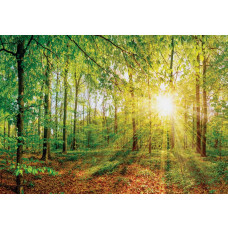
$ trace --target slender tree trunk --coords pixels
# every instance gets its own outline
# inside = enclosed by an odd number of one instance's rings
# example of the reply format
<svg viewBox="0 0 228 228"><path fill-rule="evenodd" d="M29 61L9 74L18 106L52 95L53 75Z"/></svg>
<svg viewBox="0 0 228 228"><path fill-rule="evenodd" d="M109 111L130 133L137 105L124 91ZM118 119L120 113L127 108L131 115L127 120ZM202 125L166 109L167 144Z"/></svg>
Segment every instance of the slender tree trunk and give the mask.
<svg viewBox="0 0 228 228"><path fill-rule="evenodd" d="M171 54L170 70L171 70L170 76L171 90L173 100L174 100L174 96L173 94L174 90L173 77L173 67L174 51L174 36L172 36L171 47L172 47ZM174 149L175 143L175 133L174 116L174 112L172 112L171 115L171 135L170 139L171 143L171 149Z"/></svg>
<svg viewBox="0 0 228 228"><path fill-rule="evenodd" d="M10 144L11 130L11 125L9 120L8 123L8 150L10 150Z"/></svg>
<svg viewBox="0 0 228 228"><path fill-rule="evenodd" d="M149 74L148 76L148 98L149 114L149 137L148 148L149 154L151 154L152 146L152 110L150 109L152 109L151 105L152 107L151 96L150 85Z"/></svg>
<svg viewBox="0 0 228 228"><path fill-rule="evenodd" d="M203 68L203 112L202 135L202 156L205 157L206 157L206 140L207 124L207 100L206 83L206 62L205 49L203 48L204 55ZM201 44L204 45L204 42Z"/></svg>
<svg viewBox="0 0 228 228"><path fill-rule="evenodd" d="M128 120L128 116L127 103L126 105L125 103L124 112L124 122L125 120L124 129L123 143L123 147L126 147L127 143L127 136L126 138L127 130ZM126 103L126 101L124 102Z"/></svg>
<svg viewBox="0 0 228 228"><path fill-rule="evenodd" d="M118 128L118 107L117 96L116 85L114 88L114 103L115 109L114 124L114 133L117 134ZM117 80L115 77L115 84L117 84Z"/></svg>
<svg viewBox="0 0 228 228"><path fill-rule="evenodd" d="M184 120L184 149L187 149L187 110L188 112L187 107L186 97L185 99L185 105Z"/></svg>
<svg viewBox="0 0 228 228"><path fill-rule="evenodd" d="M199 71L196 75L196 128L197 132L196 137L196 152L200 154L201 154L201 126L200 121L201 123L200 114L200 81L199 83L200 75L200 69ZM200 68L200 58L198 54L197 58L199 66L199 70Z"/></svg>
<svg viewBox="0 0 228 228"><path fill-rule="evenodd" d="M84 132L85 120L85 105L83 103L83 130Z"/></svg>
<svg viewBox="0 0 228 228"><path fill-rule="evenodd" d="M104 95L102 105L103 117L102 126L104 134L107 135L105 133L106 119L106 112L105 101L105 97ZM106 138L108 137L104 136L104 140L106 140Z"/></svg>
<svg viewBox="0 0 228 228"><path fill-rule="evenodd" d="M58 97L59 81L59 76L58 67L57 69L57 75L56 88L56 92L55 107L55 146L57 150L59 146L58 141Z"/></svg>
<svg viewBox="0 0 228 228"><path fill-rule="evenodd" d="M105 120L107 132L107 144L109 145L110 140L109 131L109 125L108 121L107 116L105 116ZM106 108L109 110L109 107Z"/></svg>
<svg viewBox="0 0 228 228"><path fill-rule="evenodd" d="M4 141L3 146L4 144L4 151L6 148L6 120L4 118Z"/></svg>
<svg viewBox="0 0 228 228"><path fill-rule="evenodd" d="M133 83L133 77L131 71L129 71L129 76L130 88L131 98L132 114L132 124L133 134L133 138L132 151L134 151L138 150L138 141L137 132L136 119L135 102L134 90Z"/></svg>
<svg viewBox="0 0 228 228"><path fill-rule="evenodd" d="M23 147L24 141L23 137L24 135L24 71L23 60L25 51L24 48L24 40L19 40L17 46L17 59L18 79L18 103L19 111L17 117L17 125L18 131L17 144L17 160L16 158L17 169L21 169L20 168L22 164ZM20 194L24 192L23 187L23 177L20 173L16 178L16 191L19 195Z"/></svg>
<svg viewBox="0 0 228 228"><path fill-rule="evenodd" d="M39 106L38 111L38 130L37 128L38 132L38 136L39 140L38 148L40 148L41 133L41 106ZM38 150L39 152L39 149Z"/></svg>
<svg viewBox="0 0 228 228"><path fill-rule="evenodd" d="M40 150L41 147L42 149L42 144L40 143L41 141L41 125L42 111L42 107L43 106L39 105L38 112L38 135L39 141L38 148L38 152L42 152ZM42 96L41 94L40 99L43 103L43 85L41 88Z"/></svg>
<svg viewBox="0 0 228 228"><path fill-rule="evenodd" d="M97 96L95 96L95 102L94 115L94 124L96 120L97 110Z"/></svg>
<svg viewBox="0 0 228 228"><path fill-rule="evenodd" d="M90 98L90 88L88 88L88 100L87 115L87 126L91 127L89 126L91 122L91 113ZM89 128L87 136L87 145L89 149L90 147L90 142L91 132Z"/></svg>
<svg viewBox="0 0 228 228"><path fill-rule="evenodd" d="M49 159L51 159L50 152L50 143L51 129L50 125L51 117L51 85L50 62L49 57L47 52L46 61L47 59L47 65L45 75L45 99L44 103L45 108L44 133L43 152L41 160L47 161Z"/></svg>
<svg viewBox="0 0 228 228"><path fill-rule="evenodd" d="M214 147L216 149L218 149L218 141L219 143L218 138L218 131L219 133L218 129L215 129L216 133L216 135ZM218 112L216 112L215 114L216 118L218 116Z"/></svg>
<svg viewBox="0 0 228 228"><path fill-rule="evenodd" d="M75 74L75 100L74 115L74 120L73 135L73 140L72 149L75 150L76 150L77 146L76 140L77 124L77 113L78 99L79 85L80 81L78 81L76 75L76 71Z"/></svg>
<svg viewBox="0 0 228 228"><path fill-rule="evenodd" d="M192 150L195 146L195 111L196 113L195 108L195 101L193 101L193 106L192 121Z"/></svg>
<svg viewBox="0 0 228 228"><path fill-rule="evenodd" d="M114 122L115 120L114 127L114 133L117 134L118 128L118 116L117 109L118 111L117 103L115 100L115 117L113 118L115 118Z"/></svg>
<svg viewBox="0 0 228 228"><path fill-rule="evenodd" d="M63 153L67 153L67 106L68 104L67 105L68 89L68 83L67 79L68 73L68 66L69 62L68 64L69 59L67 59L65 72L64 75L64 109L63 126Z"/></svg>

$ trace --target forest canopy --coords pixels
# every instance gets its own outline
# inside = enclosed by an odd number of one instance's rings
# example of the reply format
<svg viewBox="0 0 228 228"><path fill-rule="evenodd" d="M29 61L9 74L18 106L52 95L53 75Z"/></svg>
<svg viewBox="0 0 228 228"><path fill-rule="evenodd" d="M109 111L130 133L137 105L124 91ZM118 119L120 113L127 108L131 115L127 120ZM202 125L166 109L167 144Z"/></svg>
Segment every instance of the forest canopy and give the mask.
<svg viewBox="0 0 228 228"><path fill-rule="evenodd" d="M36 176L43 176L47 173L56 179L76 174L75 190L62 186L63 190L56 190L56 194L64 191L68 193L120 193L120 189L124 187L126 193L227 193L228 169L227 163L228 123L228 36L214 35L72 35L13 35L0 35L0 172L16 179L15 187L17 193L31 192L36 193L43 192L38 188L37 192L26 184ZM80 175L84 177L81 181L91 187L90 177L97 178L107 175L111 182L116 178L116 183L106 191L99 189L82 191L77 183ZM136 180L131 175L141 178L150 178L142 188L142 183L133 190L129 187L129 183ZM149 186L155 182L157 177L158 191ZM8 192L4 184L0 192ZM166 181L161 184L163 176ZM121 177L115 177L118 172Z"/></svg>

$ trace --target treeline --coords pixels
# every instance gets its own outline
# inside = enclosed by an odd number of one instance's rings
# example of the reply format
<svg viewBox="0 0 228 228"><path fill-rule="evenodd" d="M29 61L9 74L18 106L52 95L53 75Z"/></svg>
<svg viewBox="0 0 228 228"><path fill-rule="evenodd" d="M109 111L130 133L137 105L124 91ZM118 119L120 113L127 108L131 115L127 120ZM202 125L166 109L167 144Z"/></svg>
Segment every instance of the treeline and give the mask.
<svg viewBox="0 0 228 228"><path fill-rule="evenodd" d="M227 146L227 64L228 36L60 36L0 36L0 104L0 126L1 148L5 151L16 151L16 165L22 165L23 152L32 152L39 153L42 160L46 161L52 157L52 151L59 150L66 154L69 150L92 148L107 148L139 150L144 149L150 153L154 149L171 149L180 148L189 149L193 148L202 156L207 156L207 147L213 147L220 151ZM170 95L174 108L171 116L161 117L156 105L157 95ZM17 193L22 191L22 175L17 175Z"/></svg>

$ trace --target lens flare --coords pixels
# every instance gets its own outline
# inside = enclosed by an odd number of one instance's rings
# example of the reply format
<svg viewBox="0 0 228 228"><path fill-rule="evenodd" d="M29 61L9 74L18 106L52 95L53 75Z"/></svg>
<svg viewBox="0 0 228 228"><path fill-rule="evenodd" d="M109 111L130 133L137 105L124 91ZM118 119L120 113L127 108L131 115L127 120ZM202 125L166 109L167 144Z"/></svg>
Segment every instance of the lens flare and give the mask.
<svg viewBox="0 0 228 228"><path fill-rule="evenodd" d="M170 96L165 96L159 95L157 98L157 108L160 115L165 116L171 115L173 111L173 106L172 97Z"/></svg>

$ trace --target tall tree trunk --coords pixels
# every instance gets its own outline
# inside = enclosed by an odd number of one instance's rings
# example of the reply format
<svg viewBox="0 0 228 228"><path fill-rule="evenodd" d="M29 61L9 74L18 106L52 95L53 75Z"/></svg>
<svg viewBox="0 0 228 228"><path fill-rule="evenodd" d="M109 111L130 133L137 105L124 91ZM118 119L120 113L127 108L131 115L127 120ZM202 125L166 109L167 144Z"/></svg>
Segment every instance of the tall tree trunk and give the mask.
<svg viewBox="0 0 228 228"><path fill-rule="evenodd" d="M207 100L206 83L206 58L205 53L204 42L202 43L203 47L204 58L203 65L203 113L202 130L202 156L205 157L206 157L206 140L207 124ZM204 39L204 35L203 38L201 39Z"/></svg>
<svg viewBox="0 0 228 228"><path fill-rule="evenodd" d="M78 98L79 86L80 80L77 80L77 76L75 71L75 100L74 115L74 120L73 135L73 140L72 149L75 150L76 150L77 146L76 140L77 124L77 114Z"/></svg>
<svg viewBox="0 0 228 228"><path fill-rule="evenodd" d="M44 136L43 149L42 160L46 161L51 158L50 153L50 143L51 129L50 125L51 117L51 86L50 61L48 54L48 52L46 56L47 63L45 75L45 88L44 86L45 91L44 104L45 108L45 112L44 117L45 115L44 126Z"/></svg>
<svg viewBox="0 0 228 228"><path fill-rule="evenodd" d="M85 121L85 105L83 103L83 122L82 123L83 127L83 131L84 131Z"/></svg>
<svg viewBox="0 0 228 228"><path fill-rule="evenodd" d="M24 135L24 68L23 63L25 50L24 47L24 40L19 40L17 46L17 59L18 79L18 103L19 111L17 117L17 125L18 131L17 144L17 160L16 158L17 169L21 169L20 168L22 164L23 147L24 141L23 137ZM23 193L23 177L20 173L16 178L16 192L19 194Z"/></svg>
<svg viewBox="0 0 228 228"><path fill-rule="evenodd" d="M116 85L114 88L114 104L115 108L114 123L114 133L117 134L118 128L118 107L117 96ZM115 77L115 84L117 84L117 80Z"/></svg>
<svg viewBox="0 0 228 228"><path fill-rule="evenodd" d="M11 131L10 133L11 129L11 124L9 119L8 122L8 150L10 150L10 143Z"/></svg>
<svg viewBox="0 0 228 228"><path fill-rule="evenodd" d="M68 73L68 69L69 59L67 59L65 72L64 75L64 109L63 126L63 153L67 153L67 107L68 103L67 105L68 88L68 83L67 79Z"/></svg>
<svg viewBox="0 0 228 228"><path fill-rule="evenodd" d="M216 135L214 146L215 149L218 149L218 144L219 142L218 137L219 139L218 134L219 133L218 129L215 129ZM218 112L216 110L215 116L217 117L218 116Z"/></svg>
<svg viewBox="0 0 228 228"><path fill-rule="evenodd" d="M170 68L171 72L170 75L171 91L173 100L174 102L174 97L173 93L174 93L173 71L173 67L174 51L174 36L172 36L171 45L172 50L171 51L171 57ZM172 112L171 115L171 135L170 139L171 143L171 149L174 149L175 143L175 133L174 116L174 112Z"/></svg>
<svg viewBox="0 0 228 228"><path fill-rule="evenodd" d="M95 97L95 102L94 115L94 124L96 120L97 110L97 94Z"/></svg>
<svg viewBox="0 0 228 228"><path fill-rule="evenodd" d="M58 141L58 97L59 81L59 77L58 66L57 69L57 75L56 88L56 92L55 107L55 147L57 150L59 146Z"/></svg>
<svg viewBox="0 0 228 228"><path fill-rule="evenodd" d="M39 106L38 111L38 130L37 128L38 133L39 143L41 139L41 106ZM40 142L38 145L38 148L40 148ZM38 150L39 152L39 149Z"/></svg>
<svg viewBox="0 0 228 228"><path fill-rule="evenodd" d="M114 127L114 133L117 134L118 128L118 114L117 109L118 111L117 103L115 100L115 117L113 118L115 118L114 122L115 120Z"/></svg>
<svg viewBox="0 0 228 228"><path fill-rule="evenodd" d="M187 121L187 113L188 111L186 99L185 97L185 101L184 104L185 106L184 111L185 109L184 114L184 149L187 149L187 128L188 130Z"/></svg>
<svg viewBox="0 0 228 228"><path fill-rule="evenodd" d="M42 111L42 106L40 103L38 110L38 135L39 141L38 148L38 152L41 152L40 149L42 146L40 142L41 140L41 125ZM42 95L40 97L41 102L43 102L43 84L41 88Z"/></svg>
<svg viewBox="0 0 228 228"><path fill-rule="evenodd" d="M195 112L196 114L195 107L195 101L193 101L193 106L192 121L192 150L194 148L195 144Z"/></svg>
<svg viewBox="0 0 228 228"><path fill-rule="evenodd" d="M152 146L152 105L151 96L150 85L149 74L148 76L148 98L149 114L149 137L148 148L149 154L151 154Z"/></svg>
<svg viewBox="0 0 228 228"><path fill-rule="evenodd" d="M129 75L130 90L131 98L132 114L132 124L133 134L133 138L132 151L134 151L138 150L138 141L137 134L136 117L135 102L134 89L133 82L133 78L132 73L130 68Z"/></svg>
<svg viewBox="0 0 228 228"><path fill-rule="evenodd" d="M105 141L106 139L105 129L106 123L106 112L105 101L105 97L104 95L102 104L102 108L103 114L102 112L103 117L102 126L104 134L105 134L104 139Z"/></svg>
<svg viewBox="0 0 228 228"><path fill-rule="evenodd" d="M4 118L4 141L3 139L4 143L3 141L4 149L6 149L6 120Z"/></svg>
<svg viewBox="0 0 228 228"><path fill-rule="evenodd" d="M105 116L105 120L107 132L107 144L109 145L110 138L109 133L109 125L108 121L107 116ZM106 108L109 110L109 107Z"/></svg>
<svg viewBox="0 0 228 228"><path fill-rule="evenodd" d="M123 140L123 147L126 147L127 143L127 136L126 138L127 131L128 127L127 129L128 121L128 110L126 102L126 101L125 99L124 112L124 124L125 122L124 127L124 131L123 135L124 133Z"/></svg>
<svg viewBox="0 0 228 228"><path fill-rule="evenodd" d="M88 88L88 99L87 114L87 126L89 126L91 122L91 113L90 98L90 88ZM87 140L87 147L90 148L90 141L91 131L92 130L88 129Z"/></svg>
<svg viewBox="0 0 228 228"><path fill-rule="evenodd" d="M196 152L200 154L201 154L201 128L200 124L201 120L200 117L200 81L199 83L200 75L200 58L198 53L197 59L199 66L199 71L196 75L196 128L197 132L196 137Z"/></svg>

